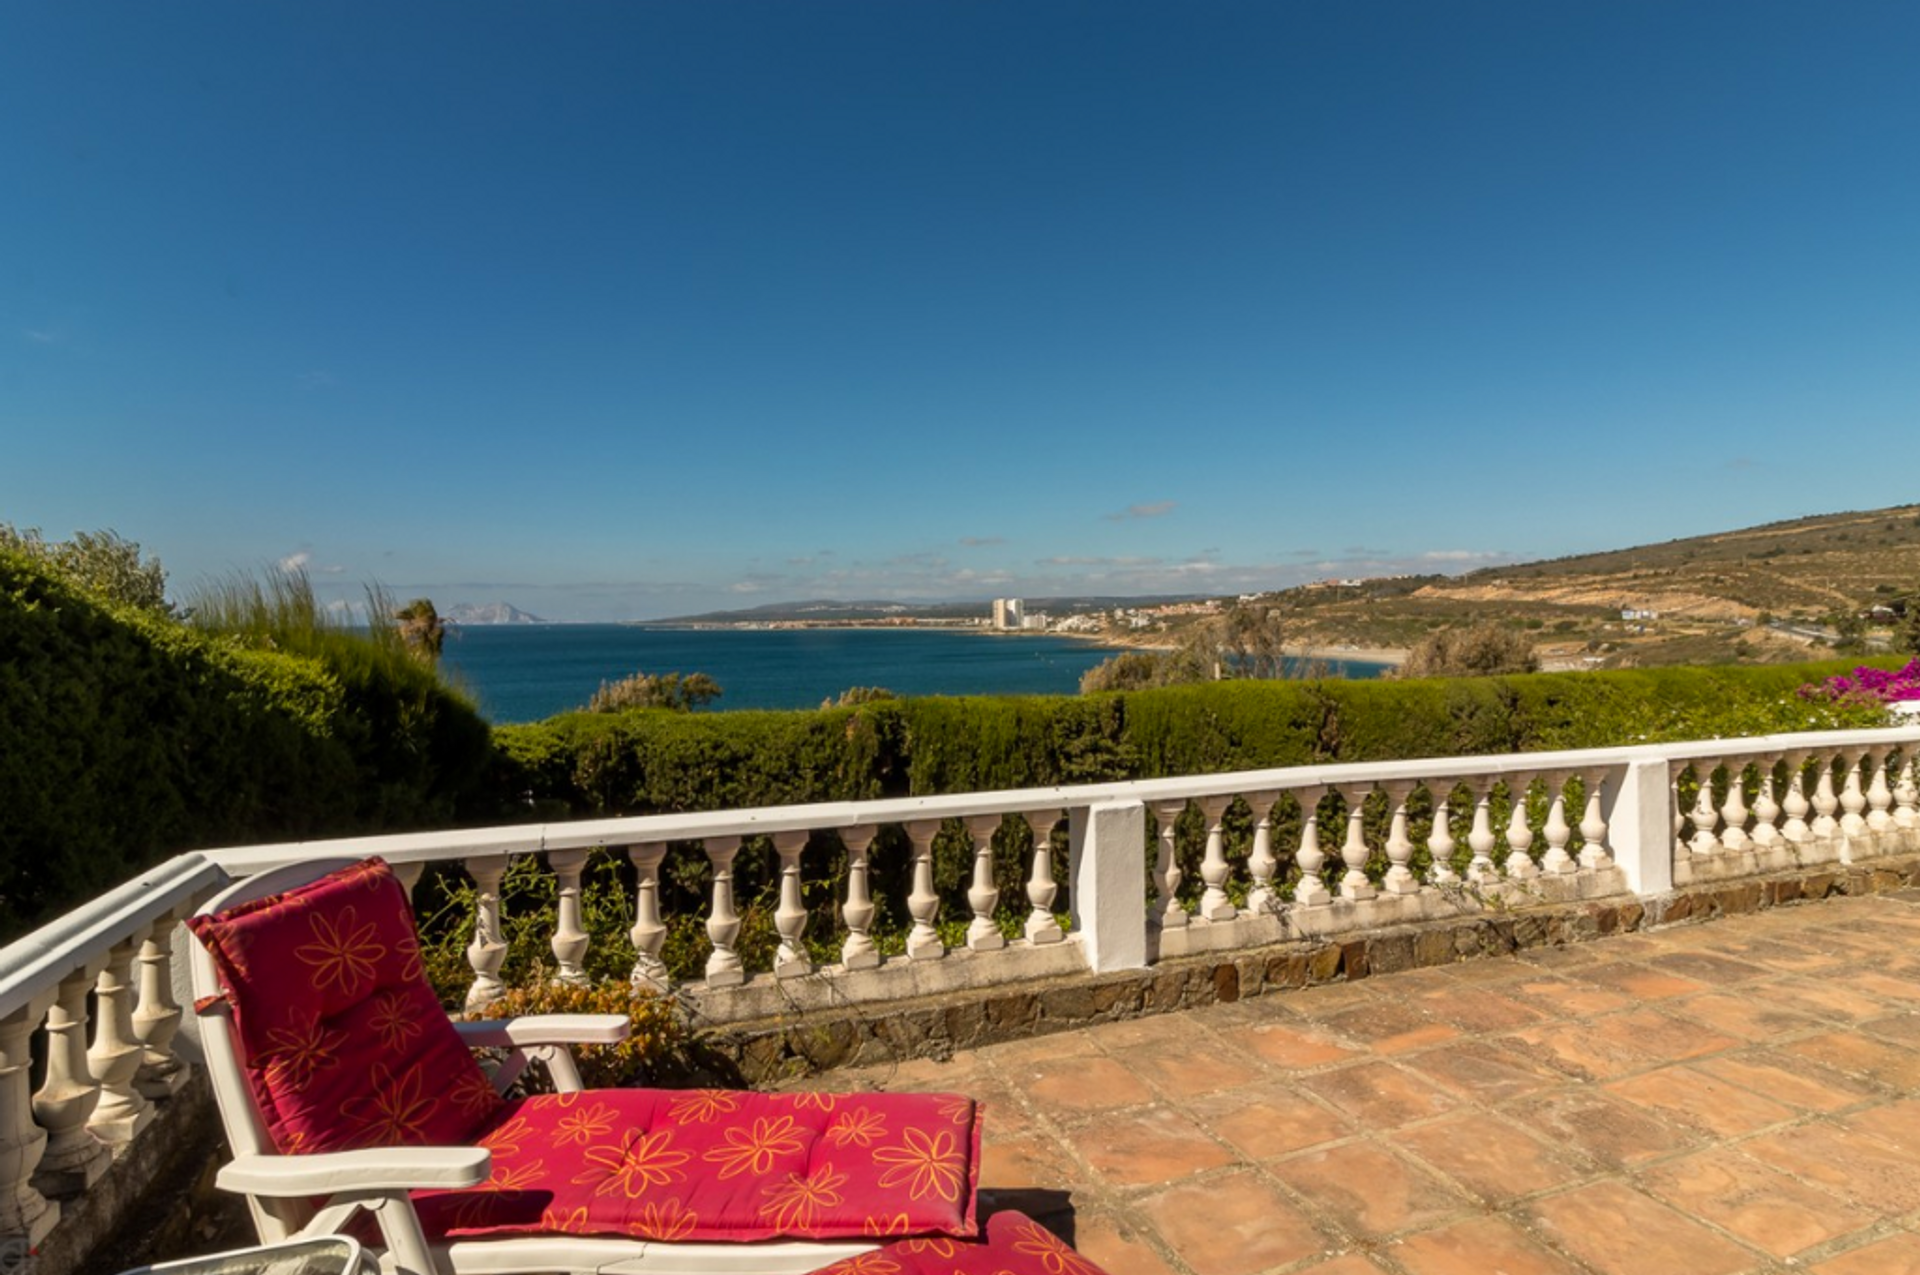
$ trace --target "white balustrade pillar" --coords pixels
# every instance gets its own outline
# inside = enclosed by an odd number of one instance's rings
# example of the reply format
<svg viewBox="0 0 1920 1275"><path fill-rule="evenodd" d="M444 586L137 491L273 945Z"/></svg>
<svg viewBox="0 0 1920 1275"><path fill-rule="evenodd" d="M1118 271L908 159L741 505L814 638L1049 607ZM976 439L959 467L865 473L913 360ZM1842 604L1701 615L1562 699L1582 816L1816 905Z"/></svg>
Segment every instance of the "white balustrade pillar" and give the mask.
<svg viewBox="0 0 1920 1275"><path fill-rule="evenodd" d="M555 927L550 946L556 960L558 982L584 986L588 981L583 962L591 939L583 925L581 877L589 851L581 848L550 851L547 858L557 880L557 902Z"/></svg>
<svg viewBox="0 0 1920 1275"><path fill-rule="evenodd" d="M712 896L706 927L712 949L705 966L705 981L709 988L721 988L741 985L745 980L744 966L735 946L742 922L735 905L732 867L742 840L738 835L705 837L703 843L712 873Z"/></svg>
<svg viewBox="0 0 1920 1275"><path fill-rule="evenodd" d="M96 1181L111 1161L110 1147L88 1131L87 1124L97 1105L100 1091L87 1057L88 997L104 965L104 958L62 979L46 1018L47 1056L45 1081L32 1098L32 1112L47 1136L34 1185L45 1195L75 1195Z"/></svg>
<svg viewBox="0 0 1920 1275"><path fill-rule="evenodd" d="M50 988L42 997L0 1019L0 1239L30 1249L44 1239L58 1221L61 1209L32 1186L31 1180L43 1154L48 1135L35 1123L31 1102L29 1072L31 1035L55 995Z"/></svg>
<svg viewBox="0 0 1920 1275"><path fill-rule="evenodd" d="M1720 851L1723 844L1716 835L1719 815L1712 799L1712 780L1715 762L1703 760L1695 762L1693 767L1698 783L1697 795L1690 816L1695 832L1689 843L1691 854L1698 856L1710 856Z"/></svg>
<svg viewBox="0 0 1920 1275"><path fill-rule="evenodd" d="M1376 897L1377 892L1365 870L1370 854L1364 835L1364 803L1371 791L1371 786L1342 790L1347 801L1347 830L1341 849L1341 857L1346 869L1340 885L1340 897L1352 901L1361 901Z"/></svg>
<svg viewBox="0 0 1920 1275"><path fill-rule="evenodd" d="M1090 971L1098 973L1146 967L1149 963L1148 920L1141 884L1146 874L1145 806L1138 801L1116 801L1068 810L1071 886L1070 899L1074 937L1082 946Z"/></svg>
<svg viewBox="0 0 1920 1275"><path fill-rule="evenodd" d="M1253 838L1248 864L1249 875L1252 883L1248 899L1248 911L1256 915L1274 910L1279 901L1273 885L1279 863L1272 853L1272 809L1278 798L1277 792L1252 793L1248 798L1255 823Z"/></svg>
<svg viewBox="0 0 1920 1275"><path fill-rule="evenodd" d="M1783 838L1778 826L1781 810L1776 797L1776 768L1777 758L1770 756L1759 761L1759 784L1753 808L1754 827L1751 839L1755 846L1764 849L1779 843Z"/></svg>
<svg viewBox="0 0 1920 1275"><path fill-rule="evenodd" d="M149 935L143 930L109 950L104 966L95 983L96 1017L93 1042L88 1055L89 1070L100 1085L100 1098L87 1126L102 1141L118 1144L130 1141L154 1119L154 1108L133 1084L144 1055L144 1047L135 1035L133 1024L134 988L131 982L131 967L136 953Z"/></svg>
<svg viewBox="0 0 1920 1275"><path fill-rule="evenodd" d="M636 871L635 922L629 934L637 955L630 979L633 987L663 993L671 991L672 981L661 955L667 932L659 907L659 873L667 848L665 843L640 843L628 848L628 856Z"/></svg>
<svg viewBox="0 0 1920 1275"><path fill-rule="evenodd" d="M1608 825L1603 812L1603 798L1606 782L1606 772L1594 771L1583 775L1585 806L1579 829L1583 842L1579 858L1580 866L1590 870L1598 870L1611 866L1613 861L1607 845Z"/></svg>
<svg viewBox="0 0 1920 1275"><path fill-rule="evenodd" d="M869 870L869 850L877 832L875 825L855 825L840 830L841 839L848 852L847 898L842 913L849 932L842 949L842 966L849 971L877 968L883 961L870 937L870 927L876 911L870 893Z"/></svg>
<svg viewBox="0 0 1920 1275"><path fill-rule="evenodd" d="M1509 779L1510 815L1505 837L1509 852L1504 867L1505 875L1511 879L1530 879L1539 875L1539 868L1531 856L1534 834L1527 820L1527 801L1533 778L1527 775L1515 775Z"/></svg>
<svg viewBox="0 0 1920 1275"><path fill-rule="evenodd" d="M1320 874L1327 858L1319 842L1318 805L1326 790L1318 786L1296 790L1295 794L1300 806L1302 818L1300 845L1294 859L1300 873L1294 888L1293 902L1298 906L1311 907L1329 904L1333 897Z"/></svg>
<svg viewBox="0 0 1920 1275"><path fill-rule="evenodd" d="M1549 810L1543 831L1548 846L1540 865L1544 872L1551 875L1571 874L1578 870L1579 864L1568 851L1573 830L1566 817L1565 804L1566 775L1548 775L1546 779L1549 795Z"/></svg>
<svg viewBox="0 0 1920 1275"><path fill-rule="evenodd" d="M1431 863L1431 878L1434 884L1441 886L1453 886L1461 880L1454 867L1453 860L1457 845L1450 826L1451 816L1450 806L1452 791L1444 786L1429 789L1434 801L1433 819L1427 842Z"/></svg>
<svg viewBox="0 0 1920 1275"><path fill-rule="evenodd" d="M1892 764L1892 753L1883 751L1876 759L1868 759L1872 764L1872 779L1866 795L1870 808L1866 821L1868 828L1875 834L1886 832L1895 826L1891 811L1894 798L1889 774Z"/></svg>
<svg viewBox="0 0 1920 1275"><path fill-rule="evenodd" d="M502 854L466 858L463 863L475 886L475 926L473 938L466 952L469 965L476 975L464 1000L468 1011L478 1010L500 998L507 989L500 976L507 952L502 923L501 884L509 859Z"/></svg>
<svg viewBox="0 0 1920 1275"><path fill-rule="evenodd" d="M1869 828L1864 817L1867 801L1862 785L1862 769L1868 760L1865 756L1857 755L1846 762L1846 770L1840 801L1843 812L1840 821L1841 834L1851 840L1864 837Z"/></svg>
<svg viewBox="0 0 1920 1275"><path fill-rule="evenodd" d="M1201 873L1205 886L1198 913L1200 919L1206 922L1231 921L1237 914L1237 910L1229 900L1225 887L1231 871L1224 852L1223 818L1233 799L1225 797L1211 797L1200 802L1207 826L1207 835Z"/></svg>
<svg viewBox="0 0 1920 1275"><path fill-rule="evenodd" d="M1384 892L1394 895L1416 894L1421 887L1410 866L1414 847L1408 833L1407 803L1415 785L1408 783L1395 783L1387 786L1388 800L1391 811L1389 830L1385 850L1390 864L1381 884Z"/></svg>
<svg viewBox="0 0 1920 1275"><path fill-rule="evenodd" d="M1159 803L1154 808L1158 825L1158 856L1154 878L1157 900L1157 924L1164 929L1185 927L1190 918L1178 898L1177 891L1184 877L1177 855L1177 821L1186 809L1186 801Z"/></svg>
<svg viewBox="0 0 1920 1275"><path fill-rule="evenodd" d="M1810 828L1816 840L1828 840L1838 837L1843 829L1835 815L1841 806L1833 785L1833 757L1824 754L1816 759L1816 784L1812 802L1815 816Z"/></svg>
<svg viewBox="0 0 1920 1275"><path fill-rule="evenodd" d="M143 1046L142 1061L135 1077L135 1086L151 1101L170 1097L186 1085L190 1074L188 1066L171 1048L184 1016L181 1006L173 999L172 932L180 917L174 913L157 920L153 933L142 943L138 955L138 996L133 1017L133 1033Z"/></svg>
<svg viewBox="0 0 1920 1275"><path fill-rule="evenodd" d="M1036 946L1064 941L1065 936L1052 912L1058 889L1053 875L1052 830L1063 814L1059 809L1026 812L1025 819L1032 834L1032 864L1026 890L1031 911L1024 926L1025 937Z"/></svg>
<svg viewBox="0 0 1920 1275"><path fill-rule="evenodd" d="M947 953L938 931L939 899L934 887L932 846L942 826L938 820L924 820L907 823L906 831L913 848L911 889L907 901L912 923L906 946L909 958L917 960L939 959Z"/></svg>
<svg viewBox="0 0 1920 1275"><path fill-rule="evenodd" d="M1606 826L1613 860L1622 871L1629 889L1642 898L1662 895L1672 891L1675 848L1674 820L1675 814L1672 769L1665 758L1655 755L1629 761L1616 791L1609 789L1611 800Z"/></svg>
<svg viewBox="0 0 1920 1275"><path fill-rule="evenodd" d="M995 916L1000 893L995 883L992 840L1004 821L998 814L968 817L965 822L974 845L973 878L966 896L972 915L966 937L968 950L979 951L999 950L1005 947L1005 939L998 927Z"/></svg>
<svg viewBox="0 0 1920 1275"><path fill-rule="evenodd" d="M803 941L809 918L804 905L801 854L811 834L804 829L775 832L772 838L780 863L780 890L774 919L779 942L774 961L775 976L781 978L798 977L813 973L814 965Z"/></svg>
<svg viewBox="0 0 1920 1275"><path fill-rule="evenodd" d="M1806 754L1797 752L1786 754L1787 789L1782 805L1786 818L1782 831L1783 839L1794 844L1803 844L1813 839L1813 832L1807 820L1811 807L1805 788L1805 770Z"/></svg>
<svg viewBox="0 0 1920 1275"><path fill-rule="evenodd" d="M1472 855L1467 874L1469 880L1477 884L1497 880L1498 872L1490 853L1498 841L1492 829L1491 802L1491 786L1481 792L1476 801L1468 842Z"/></svg>
<svg viewBox="0 0 1920 1275"><path fill-rule="evenodd" d="M1896 806L1893 818L1896 825L1902 829L1911 829L1920 825L1920 785L1916 776L1916 746L1910 742L1903 748L1898 780L1894 791Z"/></svg>

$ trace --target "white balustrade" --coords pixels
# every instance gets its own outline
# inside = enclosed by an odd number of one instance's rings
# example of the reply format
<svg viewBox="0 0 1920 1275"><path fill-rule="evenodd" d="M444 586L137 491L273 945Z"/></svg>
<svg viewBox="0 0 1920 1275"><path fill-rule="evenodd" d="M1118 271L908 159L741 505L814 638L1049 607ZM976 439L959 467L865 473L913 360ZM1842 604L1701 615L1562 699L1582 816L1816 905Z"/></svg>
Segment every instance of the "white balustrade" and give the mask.
<svg viewBox="0 0 1920 1275"><path fill-rule="evenodd" d="M1059 788L602 820L244 848L183 856L10 949L0 965L0 1238L42 1238L61 1213L60 1199L94 1181L115 1147L135 1138L192 1071L173 1046L183 1016L170 991L176 921L227 880L317 858L382 853L410 891L430 864L462 865L473 883L470 1006L482 1007L506 991L508 864L550 873L557 904L532 918L565 981L585 980L591 953L587 901L598 847L625 857L634 869L632 984L691 998L715 1022L781 1007L859 1003L1141 962L1528 903L1624 894L1630 880L1660 894L1694 867L1723 877L1777 866L1920 850L1920 727L1558 753L1336 765ZM712 949L703 968L668 970L672 935L702 925ZM1061 925L1052 836L1063 821L1069 834L1073 923ZM831 834L845 846L843 891L832 914L805 904L822 893ZM743 908L770 910L778 948L742 952ZM965 958L942 962L942 905L966 909ZM1020 885L1003 891L993 857L996 836L1020 863ZM877 881L874 845L901 845L911 854ZM45 1079L33 1092L27 1064L38 1032ZM704 855L708 890L695 894L685 883ZM835 943L838 963L819 965L808 954ZM1184 862L1199 868L1183 904ZM888 943L904 945L906 960L882 958ZM810 925L835 928L808 947ZM1141 830L1158 827L1149 851Z"/></svg>

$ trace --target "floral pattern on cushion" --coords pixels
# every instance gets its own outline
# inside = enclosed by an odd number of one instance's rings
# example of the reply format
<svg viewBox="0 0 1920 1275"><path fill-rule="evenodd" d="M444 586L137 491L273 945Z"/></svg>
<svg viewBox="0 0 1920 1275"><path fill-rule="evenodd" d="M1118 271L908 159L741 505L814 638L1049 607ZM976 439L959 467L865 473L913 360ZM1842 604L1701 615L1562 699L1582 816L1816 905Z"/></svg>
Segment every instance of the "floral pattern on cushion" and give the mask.
<svg viewBox="0 0 1920 1275"><path fill-rule="evenodd" d="M596 1090L517 1099L477 1141L493 1152L491 1178L478 1190L416 1193L416 1205L429 1236L462 1237L559 1231L673 1240L755 1240L777 1238L840 1238L878 1234L969 1236L975 1233L974 1194L978 1170L979 1112L973 1101L954 1095L847 1094L762 1094L737 1091Z"/></svg>
<svg viewBox="0 0 1920 1275"><path fill-rule="evenodd" d="M494 1122L502 1103L425 981L411 904L386 863L374 857L303 886L187 922L213 957L251 1089L276 1148L285 1154L395 1145L462 1145Z"/></svg>

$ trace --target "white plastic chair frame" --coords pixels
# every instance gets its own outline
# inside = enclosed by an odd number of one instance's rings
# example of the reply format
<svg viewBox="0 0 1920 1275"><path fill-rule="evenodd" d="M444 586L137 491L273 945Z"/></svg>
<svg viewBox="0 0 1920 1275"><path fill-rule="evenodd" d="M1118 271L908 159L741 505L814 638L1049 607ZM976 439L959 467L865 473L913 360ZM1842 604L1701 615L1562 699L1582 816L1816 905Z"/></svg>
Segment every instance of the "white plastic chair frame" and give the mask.
<svg viewBox="0 0 1920 1275"><path fill-rule="evenodd" d="M872 1241L676 1242L557 1234L429 1243L410 1198L412 1190L476 1188L490 1176L490 1152L478 1146L383 1148L291 1155L275 1150L246 1081L222 999L211 955L195 941L190 963L199 1022L212 1087L234 1159L217 1173L217 1186L245 1196L263 1244L338 1233L362 1212L372 1216L382 1236L381 1268L392 1275L517 1275L536 1272L602 1272L624 1275L801 1275L876 1246ZM628 1035L631 1025L620 1015L528 1015L453 1025L470 1046L506 1049L508 1058L493 1080L503 1091L532 1062L543 1064L559 1092L578 1091L582 1084L568 1045L617 1043ZM209 914L308 883L353 861L329 859L294 865L242 880L208 901L199 912Z"/></svg>

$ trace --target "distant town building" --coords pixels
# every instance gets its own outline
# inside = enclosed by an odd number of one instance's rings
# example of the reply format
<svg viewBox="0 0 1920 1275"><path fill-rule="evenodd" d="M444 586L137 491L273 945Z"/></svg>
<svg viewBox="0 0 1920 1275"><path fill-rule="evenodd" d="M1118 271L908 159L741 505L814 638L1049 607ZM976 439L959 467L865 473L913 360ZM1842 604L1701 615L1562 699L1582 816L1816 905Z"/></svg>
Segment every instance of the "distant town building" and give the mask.
<svg viewBox="0 0 1920 1275"><path fill-rule="evenodd" d="M993 603L993 627L998 630L1018 630L1024 627L1024 606L1021 598L996 598Z"/></svg>

